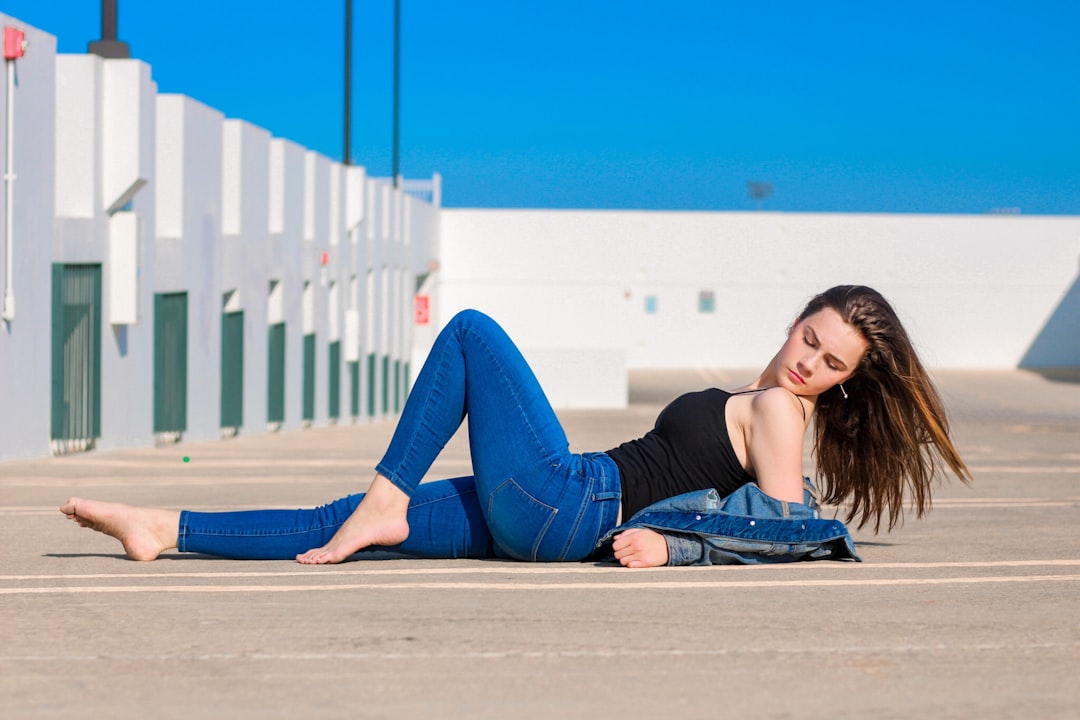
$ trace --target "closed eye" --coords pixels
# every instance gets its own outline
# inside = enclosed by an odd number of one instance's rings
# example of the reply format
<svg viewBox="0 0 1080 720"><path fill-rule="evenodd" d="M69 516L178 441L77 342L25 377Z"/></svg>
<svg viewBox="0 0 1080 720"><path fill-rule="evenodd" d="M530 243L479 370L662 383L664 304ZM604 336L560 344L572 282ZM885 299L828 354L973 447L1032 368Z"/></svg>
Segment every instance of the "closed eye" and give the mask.
<svg viewBox="0 0 1080 720"><path fill-rule="evenodd" d="M846 365L837 361L836 359L831 356L826 358L826 363L828 368L834 371L840 372L846 369ZM804 343L809 347L815 349L819 346L816 337L807 332L808 333L804 333Z"/></svg>

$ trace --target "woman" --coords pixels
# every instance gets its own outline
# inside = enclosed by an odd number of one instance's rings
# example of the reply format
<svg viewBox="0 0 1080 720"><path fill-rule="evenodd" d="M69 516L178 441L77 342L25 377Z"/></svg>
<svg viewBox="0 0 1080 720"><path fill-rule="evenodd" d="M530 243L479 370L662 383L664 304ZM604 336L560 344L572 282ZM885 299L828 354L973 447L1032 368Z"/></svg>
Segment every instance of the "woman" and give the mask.
<svg viewBox="0 0 1080 720"><path fill-rule="evenodd" d="M576 561L592 556L601 539L638 511L684 493L712 489L724 497L750 482L778 501L803 503L802 449L804 436L814 416L814 452L828 503L850 502L847 520L895 526L907 495L919 517L930 507L930 484L943 463L967 483L971 477L951 442L942 404L893 309L878 292L863 286L838 286L814 297L800 314L779 351L755 381L732 393L714 389L682 396L669 404L647 436L604 453L574 454L542 390L515 346L493 320L473 310L458 314L439 335L407 401L395 433L366 495L353 495L316 509L204 513L143 508L71 498L60 510L72 520L120 539L130 558L150 561L169 548L235 558L294 559L305 564L339 563L363 548L388 548L422 557L504 557L535 561ZM640 526L614 535L615 559L628 568L667 564L670 536ZM467 415L474 476L421 484L425 472Z"/></svg>

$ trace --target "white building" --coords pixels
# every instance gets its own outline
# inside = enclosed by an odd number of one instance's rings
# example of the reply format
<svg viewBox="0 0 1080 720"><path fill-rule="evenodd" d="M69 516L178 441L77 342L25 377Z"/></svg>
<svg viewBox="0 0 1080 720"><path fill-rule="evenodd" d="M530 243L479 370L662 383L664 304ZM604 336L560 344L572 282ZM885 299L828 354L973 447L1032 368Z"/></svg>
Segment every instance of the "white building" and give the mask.
<svg viewBox="0 0 1080 720"><path fill-rule="evenodd" d="M346 167L181 95L158 95L149 66L137 60L107 60L91 55L56 55L53 37L0 14L0 24L20 27L30 42L30 51L16 61L18 82L0 110L15 135L10 147L14 163L13 202L1 211L13 230L5 239L3 292L9 299L0 331L0 460L95 447L105 448L383 418L396 414L407 392L412 346L412 300L417 276L427 271L438 245L438 208L366 175L362 168Z"/></svg>

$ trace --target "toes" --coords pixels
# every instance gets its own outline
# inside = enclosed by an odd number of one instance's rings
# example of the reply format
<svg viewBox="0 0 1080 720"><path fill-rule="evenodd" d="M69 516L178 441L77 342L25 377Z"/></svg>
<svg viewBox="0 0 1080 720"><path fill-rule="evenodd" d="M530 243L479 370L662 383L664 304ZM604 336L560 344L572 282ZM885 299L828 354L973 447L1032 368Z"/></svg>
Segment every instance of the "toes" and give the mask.
<svg viewBox="0 0 1080 720"><path fill-rule="evenodd" d="M296 561L302 564L320 565L321 564L331 564L338 562L333 551L325 548L317 548L296 557Z"/></svg>
<svg viewBox="0 0 1080 720"><path fill-rule="evenodd" d="M310 550L305 553L296 556L296 562L304 564L318 564L318 557L323 554L323 548L316 548Z"/></svg>

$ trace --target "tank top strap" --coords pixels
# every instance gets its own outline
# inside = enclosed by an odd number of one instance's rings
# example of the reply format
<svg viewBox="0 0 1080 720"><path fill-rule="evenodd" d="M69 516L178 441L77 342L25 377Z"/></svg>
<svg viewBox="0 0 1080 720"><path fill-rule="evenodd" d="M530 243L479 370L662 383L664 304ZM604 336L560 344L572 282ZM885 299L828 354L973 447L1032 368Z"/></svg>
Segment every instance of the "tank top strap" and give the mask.
<svg viewBox="0 0 1080 720"><path fill-rule="evenodd" d="M733 396L738 395L749 394L763 391L770 388L759 388L755 389L747 390L735 392L728 392L728 395Z"/></svg>
<svg viewBox="0 0 1080 720"><path fill-rule="evenodd" d="M728 395L731 396L749 394L759 392L769 389L770 388L759 388L755 389L747 390L736 392L728 392ZM800 399L799 403L803 418L804 422L806 419L806 414L805 409Z"/></svg>

